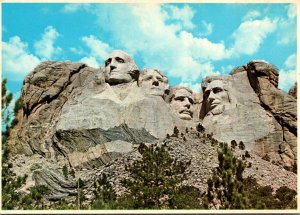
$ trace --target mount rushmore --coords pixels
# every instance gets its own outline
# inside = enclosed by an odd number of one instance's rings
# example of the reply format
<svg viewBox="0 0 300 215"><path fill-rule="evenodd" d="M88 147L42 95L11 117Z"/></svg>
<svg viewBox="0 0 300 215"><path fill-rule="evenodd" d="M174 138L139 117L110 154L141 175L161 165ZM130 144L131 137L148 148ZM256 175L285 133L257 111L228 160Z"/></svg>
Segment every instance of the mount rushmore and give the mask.
<svg viewBox="0 0 300 215"><path fill-rule="evenodd" d="M254 60L243 66L234 68L229 75L207 76L201 83L202 92L194 92L186 87L180 86L170 87L167 78L161 70L154 68L148 68L140 70L135 63L133 58L123 51L118 50L112 52L102 68L92 68L83 63L61 62L47 61L42 63L26 76L23 85L21 97L22 107L17 116L18 124L12 129L9 141L14 156L15 170L19 174L29 174L27 185L48 183L59 193L67 192L69 185L61 181L58 171L54 169L66 165L71 168L81 170L83 174L96 169L103 168L122 156L135 150L137 145L142 142L150 144L158 141L173 133L175 127L182 131L188 128L195 129L199 126L203 127L205 133L211 135L217 140L229 143L233 140L237 142L243 142L247 150L259 158L268 157L270 165L290 170L294 167L297 161L297 107L296 93L287 94L278 88L279 71L275 66L262 60ZM296 174L287 176L296 179ZM294 174L287 170L288 174Z"/></svg>

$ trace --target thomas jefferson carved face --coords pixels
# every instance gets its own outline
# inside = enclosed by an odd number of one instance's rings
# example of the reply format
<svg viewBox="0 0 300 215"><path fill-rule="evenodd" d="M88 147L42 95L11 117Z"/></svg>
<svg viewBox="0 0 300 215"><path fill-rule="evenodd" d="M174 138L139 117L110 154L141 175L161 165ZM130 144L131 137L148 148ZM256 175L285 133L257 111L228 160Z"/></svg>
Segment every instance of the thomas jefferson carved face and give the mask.
<svg viewBox="0 0 300 215"><path fill-rule="evenodd" d="M192 92L184 88L178 88L180 89L175 89L174 95L171 100L170 104L171 106L175 111L177 113L179 118L185 120L191 120L193 117L192 107L194 103Z"/></svg>
<svg viewBox="0 0 300 215"><path fill-rule="evenodd" d="M168 82L168 80L159 70L155 69L146 69L141 72L139 82L140 82L140 86L145 90L147 94L159 96L163 96L165 92L169 87Z"/></svg>
<svg viewBox="0 0 300 215"><path fill-rule="evenodd" d="M204 92L204 99L205 103L204 103L208 114L208 112L210 112L215 115L217 114L221 114L224 110L225 104L229 103L229 97L227 91L225 90L225 86L223 81L219 80L214 80L209 83L207 83L207 86Z"/></svg>
<svg viewBox="0 0 300 215"><path fill-rule="evenodd" d="M112 85L130 82L134 80L134 76L136 76L137 71L137 67L134 62L132 58L126 53L122 51L118 50L114 51L113 51L109 58L105 61L105 81L108 83Z"/></svg>

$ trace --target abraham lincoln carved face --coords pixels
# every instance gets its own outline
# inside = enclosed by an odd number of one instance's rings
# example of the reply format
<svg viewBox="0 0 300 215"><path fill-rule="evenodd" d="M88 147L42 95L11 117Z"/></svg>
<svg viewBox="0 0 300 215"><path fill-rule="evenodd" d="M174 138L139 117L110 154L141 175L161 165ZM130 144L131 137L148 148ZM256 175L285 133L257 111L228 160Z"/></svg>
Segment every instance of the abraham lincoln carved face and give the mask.
<svg viewBox="0 0 300 215"><path fill-rule="evenodd" d="M224 110L225 105L229 103L229 98L225 83L221 80L213 80L207 83L205 88L203 88L203 95L205 108L207 113L211 113L215 115L217 114L221 114Z"/></svg>

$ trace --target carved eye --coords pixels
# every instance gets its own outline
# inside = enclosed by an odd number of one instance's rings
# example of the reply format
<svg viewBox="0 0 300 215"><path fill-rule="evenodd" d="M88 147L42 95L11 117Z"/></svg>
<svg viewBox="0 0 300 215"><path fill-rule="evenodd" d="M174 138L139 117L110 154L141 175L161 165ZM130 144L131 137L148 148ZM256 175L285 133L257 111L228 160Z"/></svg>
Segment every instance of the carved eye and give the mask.
<svg viewBox="0 0 300 215"><path fill-rule="evenodd" d="M163 82L163 79L161 77L157 77L157 80L161 82Z"/></svg>
<svg viewBox="0 0 300 215"><path fill-rule="evenodd" d="M192 98L188 98L190 103L193 104L194 104L194 100Z"/></svg>
<svg viewBox="0 0 300 215"><path fill-rule="evenodd" d="M213 91L214 93L218 93L223 91L223 89L219 88L214 88Z"/></svg>
<svg viewBox="0 0 300 215"><path fill-rule="evenodd" d="M180 96L181 97L176 97L175 100L178 101L182 101L180 102L184 101L184 97Z"/></svg>
<svg viewBox="0 0 300 215"><path fill-rule="evenodd" d="M210 94L210 90L206 90L208 91L205 91L203 96L205 100L207 98L208 98Z"/></svg>
<svg viewBox="0 0 300 215"><path fill-rule="evenodd" d="M121 63L125 63L124 59L117 57L116 60L117 62Z"/></svg>
<svg viewBox="0 0 300 215"><path fill-rule="evenodd" d="M106 67L110 64L112 59L110 58L106 60L105 63L105 67Z"/></svg>

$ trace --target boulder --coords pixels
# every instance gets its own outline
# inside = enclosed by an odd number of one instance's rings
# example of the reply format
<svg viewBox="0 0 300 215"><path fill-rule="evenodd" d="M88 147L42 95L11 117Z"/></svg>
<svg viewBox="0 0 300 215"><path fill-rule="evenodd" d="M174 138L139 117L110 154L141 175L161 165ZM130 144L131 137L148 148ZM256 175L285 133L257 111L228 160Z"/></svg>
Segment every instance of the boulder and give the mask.
<svg viewBox="0 0 300 215"><path fill-rule="evenodd" d="M292 86L288 93L290 95L297 99L297 83L295 83L294 86Z"/></svg>

